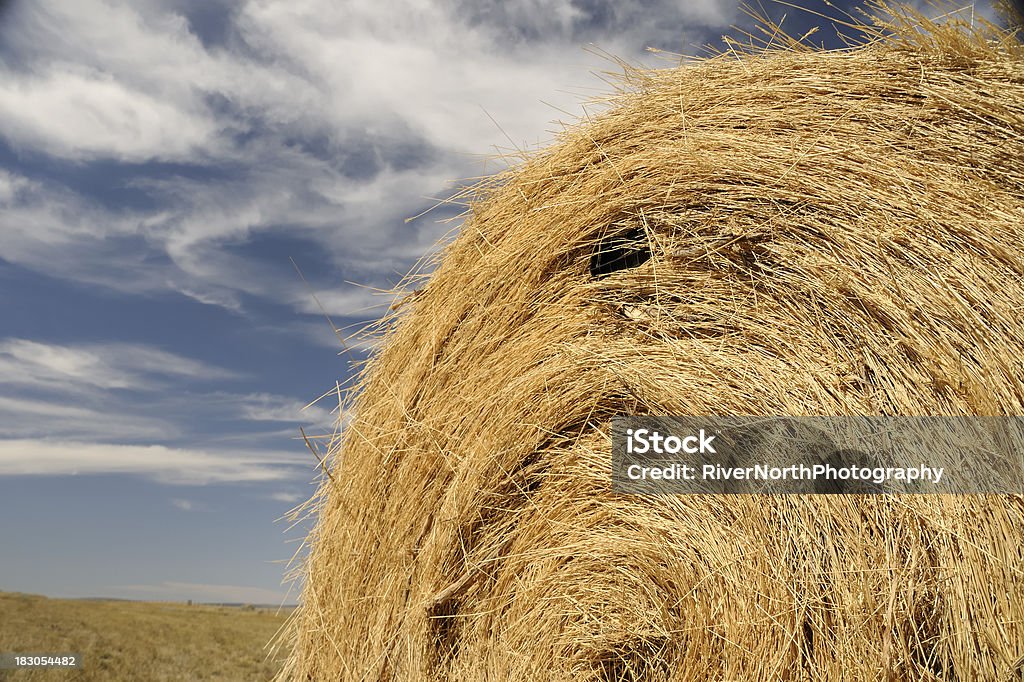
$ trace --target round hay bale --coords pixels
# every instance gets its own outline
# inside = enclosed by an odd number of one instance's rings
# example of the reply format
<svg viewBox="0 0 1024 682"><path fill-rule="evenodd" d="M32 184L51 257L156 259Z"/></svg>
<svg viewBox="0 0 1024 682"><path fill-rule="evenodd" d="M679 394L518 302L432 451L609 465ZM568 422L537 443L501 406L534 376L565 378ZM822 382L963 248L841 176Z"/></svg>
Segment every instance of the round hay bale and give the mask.
<svg viewBox="0 0 1024 682"><path fill-rule="evenodd" d="M609 419L624 414L858 415L1024 415L1024 57L1006 35L913 19L848 51L822 52L797 46L709 59L666 70L630 70L608 107L485 188L423 290L399 307L351 402L351 419L329 451L330 473L310 506L318 515L304 566L302 600L280 642L291 651L280 680L1009 680L1024 653L1024 504L1020 496L624 496L611 493Z"/></svg>

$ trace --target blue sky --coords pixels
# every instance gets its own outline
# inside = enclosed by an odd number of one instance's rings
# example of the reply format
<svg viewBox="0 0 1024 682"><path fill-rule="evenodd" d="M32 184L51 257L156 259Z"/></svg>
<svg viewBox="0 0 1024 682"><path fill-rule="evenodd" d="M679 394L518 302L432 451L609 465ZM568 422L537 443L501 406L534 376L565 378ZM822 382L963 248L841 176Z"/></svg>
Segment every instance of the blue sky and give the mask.
<svg viewBox="0 0 1024 682"><path fill-rule="evenodd" d="M693 54L745 19L734 1L497 0L349 0L134 0L16 0L0 3L0 517L0 589L53 595L273 603L295 600L281 584L284 566L308 528L275 521L313 492L316 463L297 437L300 425L310 433L328 434L339 417L336 399L303 407L351 376L350 360L363 358L373 339L355 339L353 355L344 355L318 305L347 330L376 318L392 299L375 292L389 289L452 228L457 209L442 207L410 222L467 178L484 175L505 166L486 155L547 142L562 121L580 115L582 99L608 90L598 73L615 67L584 47L591 45L631 61L665 65L645 47ZM814 19L784 6L768 7L794 33L803 33ZM838 44L827 29L818 40Z"/></svg>

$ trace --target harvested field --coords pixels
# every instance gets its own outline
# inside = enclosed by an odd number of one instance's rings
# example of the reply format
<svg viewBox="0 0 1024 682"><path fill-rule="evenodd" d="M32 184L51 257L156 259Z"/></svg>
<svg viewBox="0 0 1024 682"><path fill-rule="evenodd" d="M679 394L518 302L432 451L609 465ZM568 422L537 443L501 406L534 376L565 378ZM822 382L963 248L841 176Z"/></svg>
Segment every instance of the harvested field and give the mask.
<svg viewBox="0 0 1024 682"><path fill-rule="evenodd" d="M1024 647L1024 500L1019 496L622 496L611 493L609 419L621 414L868 415L1024 415L1024 52L1012 37L980 22L936 24L908 15L870 29L866 45L823 53L776 35L770 49L726 54L664 70L629 69L604 109L508 172L469 191L473 207L425 286L384 321L385 338L348 401L352 419L331 446L323 486L308 507L319 515L302 575L302 602L280 644L290 655L280 680L675 680L1019 680Z"/></svg>
<svg viewBox="0 0 1024 682"><path fill-rule="evenodd" d="M0 593L0 653L79 653L82 657L82 669L44 669L0 670L0 682L61 681L92 682L208 680L251 682L271 679L280 668L280 660L268 659L265 647L284 622L289 609L276 609L112 600L57 599L17 593Z"/></svg>

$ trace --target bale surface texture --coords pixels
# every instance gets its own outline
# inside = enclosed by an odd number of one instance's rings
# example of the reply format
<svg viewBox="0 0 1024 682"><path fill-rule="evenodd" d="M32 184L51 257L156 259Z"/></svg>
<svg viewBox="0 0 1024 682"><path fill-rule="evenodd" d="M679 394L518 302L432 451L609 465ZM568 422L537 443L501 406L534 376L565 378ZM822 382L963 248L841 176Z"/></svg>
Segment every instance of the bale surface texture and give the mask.
<svg viewBox="0 0 1024 682"><path fill-rule="evenodd" d="M1024 415L1024 64L1019 45L962 27L909 24L855 49L826 53L790 45L754 54L726 54L668 69L628 71L606 108L478 190L459 235L444 249L426 286L398 307L350 402L350 420L331 446L303 574L302 601L281 641L291 652L281 680L634 680L1010 680L1024 653L1024 504L1019 496L619 496L611 493L609 420L623 414L862 415ZM593 255L603 247L634 255L616 263Z"/></svg>

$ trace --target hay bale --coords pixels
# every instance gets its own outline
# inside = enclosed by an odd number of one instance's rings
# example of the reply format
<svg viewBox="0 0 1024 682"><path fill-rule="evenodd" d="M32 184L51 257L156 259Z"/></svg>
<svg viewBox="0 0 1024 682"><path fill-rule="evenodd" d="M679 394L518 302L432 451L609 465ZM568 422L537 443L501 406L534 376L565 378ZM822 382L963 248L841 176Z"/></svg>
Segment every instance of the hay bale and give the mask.
<svg viewBox="0 0 1024 682"><path fill-rule="evenodd" d="M1008 679L1024 651L1024 504L1019 496L816 496L626 497L610 493L608 420L620 414L881 415L1024 414L1024 61L1020 47L993 30L930 24L918 17L853 50L825 53L796 46L715 58L667 70L630 70L606 109L487 187L422 292L402 306L353 397L353 419L330 450L331 475L312 504L320 519L310 539L302 601L280 643L292 651L281 680L687 680Z"/></svg>

